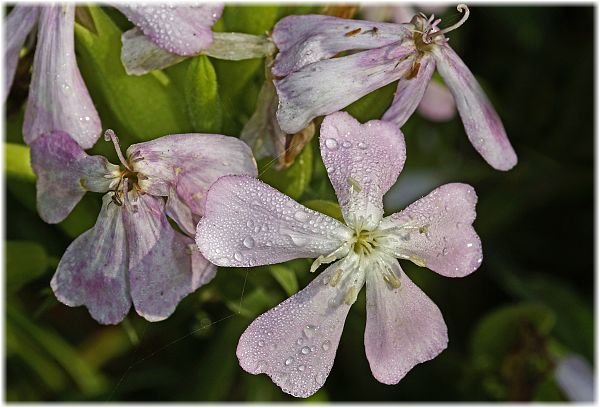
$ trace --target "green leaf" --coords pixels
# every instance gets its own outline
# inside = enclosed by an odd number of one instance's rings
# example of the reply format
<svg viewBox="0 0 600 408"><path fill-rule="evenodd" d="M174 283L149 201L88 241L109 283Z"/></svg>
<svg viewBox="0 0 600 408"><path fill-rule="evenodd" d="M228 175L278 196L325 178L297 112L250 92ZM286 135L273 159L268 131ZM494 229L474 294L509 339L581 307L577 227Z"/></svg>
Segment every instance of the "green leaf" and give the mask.
<svg viewBox="0 0 600 408"><path fill-rule="evenodd" d="M30 160L30 151L29 147L24 145L11 143L5 143L5 168L6 176L20 181L34 183L36 178L36 177L31 167Z"/></svg>
<svg viewBox="0 0 600 408"><path fill-rule="evenodd" d="M94 34L79 24L75 26L75 36L79 67L105 126L113 128L125 143L153 139L167 134L188 132L192 129L185 110L184 99L175 86L171 86L171 79L159 70L143 76L127 76L120 59L121 41L121 32L108 15L97 6L89 6L90 13L93 18L98 34Z"/></svg>
<svg viewBox="0 0 600 408"><path fill-rule="evenodd" d="M57 334L49 329L43 328L33 323L15 307L7 308L7 322L16 326L32 339L34 339L38 346L44 350L57 361L70 376L84 394L88 396L94 396L98 395L104 391L107 385L106 379L85 361L70 344L66 342Z"/></svg>
<svg viewBox="0 0 600 408"><path fill-rule="evenodd" d="M243 296L241 300L226 300L226 303L229 309L233 312L252 319L272 307L282 299L280 297L276 298L268 293L261 287L259 287Z"/></svg>
<svg viewBox="0 0 600 408"><path fill-rule="evenodd" d="M308 200L303 202L302 204L307 207L311 209L329 216L338 220L344 222L342 213L338 204L327 200L314 199L312 200Z"/></svg>
<svg viewBox="0 0 600 408"><path fill-rule="evenodd" d="M309 184L312 176L313 164L313 157L312 144L315 139L314 137L310 144L306 145L303 150L296 158L293 164L289 168L282 170L276 170L272 167L276 161L275 159L265 158L259 161L259 178L268 184L294 199L298 200Z"/></svg>
<svg viewBox="0 0 600 408"><path fill-rule="evenodd" d="M397 86L397 82L393 82L365 96L348 106L345 110L362 123L375 119L380 119L383 114L390 106Z"/></svg>
<svg viewBox="0 0 600 408"><path fill-rule="evenodd" d="M283 288L286 292L288 296L295 294L298 290L298 282L294 271L281 264L277 264L275 265L271 265L268 267L272 275Z"/></svg>
<svg viewBox="0 0 600 408"><path fill-rule="evenodd" d="M187 69L186 79L185 96L191 123L195 132L206 133L220 133L222 125L222 110L218 88L216 72L209 58L203 55L193 58L190 62Z"/></svg>
<svg viewBox="0 0 600 408"><path fill-rule="evenodd" d="M40 245L36 243L28 241L6 241L6 276L7 292L14 293L28 283L43 275L49 267L48 257L44 248Z"/></svg>

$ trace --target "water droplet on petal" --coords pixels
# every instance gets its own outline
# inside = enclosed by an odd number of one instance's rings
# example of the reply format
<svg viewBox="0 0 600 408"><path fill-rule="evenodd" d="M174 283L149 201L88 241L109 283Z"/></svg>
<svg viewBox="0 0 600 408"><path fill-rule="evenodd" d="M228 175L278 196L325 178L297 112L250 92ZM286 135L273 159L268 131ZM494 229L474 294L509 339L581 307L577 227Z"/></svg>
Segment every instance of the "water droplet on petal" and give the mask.
<svg viewBox="0 0 600 408"><path fill-rule="evenodd" d="M255 243L254 239L250 236L248 236L243 240L243 244L246 248L250 248L249 249L254 247Z"/></svg>
<svg viewBox="0 0 600 408"><path fill-rule="evenodd" d="M291 357L287 358L285 361L285 365L288 366L291 364L293 364L291 363L295 360Z"/></svg>
<svg viewBox="0 0 600 408"><path fill-rule="evenodd" d="M328 351L330 349L331 345L330 341L328 340L327 340L322 343L322 348L324 351Z"/></svg>
<svg viewBox="0 0 600 408"><path fill-rule="evenodd" d="M361 142L358 143L358 147L359 149L363 149L363 150L367 148L367 145L365 143Z"/></svg>
<svg viewBox="0 0 600 408"><path fill-rule="evenodd" d="M298 344L296 345L301 345L303 344L303 340L302 338L298 338L296 343Z"/></svg>
<svg viewBox="0 0 600 408"><path fill-rule="evenodd" d="M241 262L243 260L243 256L238 252L235 252L234 255L234 259L239 262Z"/></svg>
<svg viewBox="0 0 600 408"><path fill-rule="evenodd" d="M307 346L306 346L301 349L301 353L306 355L307 354L310 352L310 348Z"/></svg>
<svg viewBox="0 0 600 408"><path fill-rule="evenodd" d="M331 138L329 138L325 140L325 145L328 149L333 150L337 150L339 146L338 147L338 143L335 139Z"/></svg>
<svg viewBox="0 0 600 408"><path fill-rule="evenodd" d="M305 369L305 365L300 365L299 367L298 365L298 370L300 371L304 371Z"/></svg>
<svg viewBox="0 0 600 408"><path fill-rule="evenodd" d="M265 341L262 340L258 341L258 345L259 347L263 347L265 343L263 342Z"/></svg>
<svg viewBox="0 0 600 408"><path fill-rule="evenodd" d="M311 325L307 325L303 330L304 335L309 339L313 336L316 331L317 328L315 326Z"/></svg>
<svg viewBox="0 0 600 408"><path fill-rule="evenodd" d="M263 360L259 360L256 367L256 371L263 372L266 370L267 366L267 362Z"/></svg>
<svg viewBox="0 0 600 408"><path fill-rule="evenodd" d="M306 212L302 211L297 211L294 215L294 217L297 221L304 222L308 220L309 219L309 215Z"/></svg>
<svg viewBox="0 0 600 408"><path fill-rule="evenodd" d="M350 148L352 145L352 143L348 141L344 141L342 144L343 147L346 148Z"/></svg>

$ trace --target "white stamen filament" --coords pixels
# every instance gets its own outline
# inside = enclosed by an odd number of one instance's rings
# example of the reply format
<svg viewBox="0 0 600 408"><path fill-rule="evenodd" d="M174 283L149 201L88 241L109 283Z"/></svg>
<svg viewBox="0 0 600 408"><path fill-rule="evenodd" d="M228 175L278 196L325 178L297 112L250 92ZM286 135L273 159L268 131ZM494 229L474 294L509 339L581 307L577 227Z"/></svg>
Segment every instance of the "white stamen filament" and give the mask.
<svg viewBox="0 0 600 408"><path fill-rule="evenodd" d="M112 141L119 159L121 163L127 170L132 171L132 170L127 163L127 162L121 151L121 146L120 148L119 140L115 133L112 129L107 129L104 135L104 139L107 141Z"/></svg>
<svg viewBox="0 0 600 408"><path fill-rule="evenodd" d="M468 18L469 18L470 12L466 4L458 4L457 7L457 11L464 14L460 20L456 23L450 26L438 31L426 33L423 37L423 41L427 44L431 43L432 40L437 36L447 33L456 29L465 23Z"/></svg>

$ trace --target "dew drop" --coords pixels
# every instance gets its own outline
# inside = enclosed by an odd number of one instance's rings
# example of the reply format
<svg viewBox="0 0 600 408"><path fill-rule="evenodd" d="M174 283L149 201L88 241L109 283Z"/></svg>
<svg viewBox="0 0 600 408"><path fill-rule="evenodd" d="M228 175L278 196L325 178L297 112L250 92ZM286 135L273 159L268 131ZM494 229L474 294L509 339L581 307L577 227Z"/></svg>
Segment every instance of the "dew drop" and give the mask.
<svg viewBox="0 0 600 408"><path fill-rule="evenodd" d="M258 345L259 347L263 347L265 343L263 342L265 341L262 340L258 341Z"/></svg>
<svg viewBox="0 0 600 408"><path fill-rule="evenodd" d="M344 141L342 144L343 147L346 148L350 148L352 145L352 143L348 141Z"/></svg>
<svg viewBox="0 0 600 408"><path fill-rule="evenodd" d="M302 338L298 338L296 343L298 344L296 345L301 345L303 344L303 340Z"/></svg>
<svg viewBox="0 0 600 408"><path fill-rule="evenodd" d="M321 384L324 382L324 375L320 373L315 376L315 382L320 385Z"/></svg>
<svg viewBox="0 0 600 408"><path fill-rule="evenodd" d="M238 261L239 262L241 262L243 260L243 256L238 252L235 252L234 255L234 259Z"/></svg>
<svg viewBox="0 0 600 408"><path fill-rule="evenodd" d="M266 370L267 366L267 362L263 360L259 360L256 367L256 371L263 372Z"/></svg>
<svg viewBox="0 0 600 408"><path fill-rule="evenodd" d="M445 257L448 253L448 250L445 246L442 250L442 253Z"/></svg>
<svg viewBox="0 0 600 408"><path fill-rule="evenodd" d="M246 224L248 228L252 228L254 226L254 222L252 220L248 220Z"/></svg>
<svg viewBox="0 0 600 408"><path fill-rule="evenodd" d="M325 140L325 145L328 149L333 150L337 150L339 146L338 147L338 143L335 139L331 138L329 138Z"/></svg>
<svg viewBox="0 0 600 408"><path fill-rule="evenodd" d="M310 352L310 348L307 346L306 346L301 349L301 353L306 355L307 354Z"/></svg>
<svg viewBox="0 0 600 408"><path fill-rule="evenodd" d="M243 245L247 248L253 248L255 244L255 240L250 236L246 236L243 241Z"/></svg>
<svg viewBox="0 0 600 408"><path fill-rule="evenodd" d="M288 366L291 364L293 364L291 363L295 360L291 357L287 358L285 361L285 365Z"/></svg>
<svg viewBox="0 0 600 408"><path fill-rule="evenodd" d="M467 243L467 247L469 248L473 246L473 243Z"/></svg>
<svg viewBox="0 0 600 408"><path fill-rule="evenodd" d="M322 348L324 351L328 351L330 349L331 345L330 341L328 340L327 340L322 343Z"/></svg>
<svg viewBox="0 0 600 408"><path fill-rule="evenodd" d="M306 365L300 365L299 367L298 365L298 370L300 371L304 371L306 367L304 366Z"/></svg>
<svg viewBox="0 0 600 408"><path fill-rule="evenodd" d="M367 145L365 143L361 142L358 143L358 148L363 150L367 148Z"/></svg>
<svg viewBox="0 0 600 408"><path fill-rule="evenodd" d="M315 333L317 328L315 326L311 325L307 325L303 330L303 332L306 337L310 339Z"/></svg>
<svg viewBox="0 0 600 408"><path fill-rule="evenodd" d="M303 211L297 211L294 215L294 217L297 221L304 222L308 220L309 219L309 215Z"/></svg>

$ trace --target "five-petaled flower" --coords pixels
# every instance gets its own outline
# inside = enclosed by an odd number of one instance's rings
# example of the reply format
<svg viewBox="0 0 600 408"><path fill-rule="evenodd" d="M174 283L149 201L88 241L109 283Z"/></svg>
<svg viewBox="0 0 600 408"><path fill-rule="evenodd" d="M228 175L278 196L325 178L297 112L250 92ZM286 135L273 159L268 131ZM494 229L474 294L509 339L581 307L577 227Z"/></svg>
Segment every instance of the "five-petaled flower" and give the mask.
<svg viewBox="0 0 600 408"><path fill-rule="evenodd" d="M331 369L347 313L365 282L367 287L367 321L365 335L366 354L373 374L377 380L387 384L397 383L414 365L436 357L447 346L447 329L439 309L403 272L396 258L405 259L449 277L462 277L476 270L482 262L482 244L472 226L475 216L476 194L471 186L456 183L443 185L401 212L383 218L383 195L395 182L404 164L405 150L403 135L394 123L374 120L362 125L345 112L338 112L325 118L321 126L320 145L324 164L339 201L345 224L303 206L255 178L244 176L224 176L208 190L205 212L197 227L196 242L206 259L220 266L247 267L283 262L297 258L317 258L310 270L315 271L321 263L332 263L303 290L257 318L245 331L238 344L237 355L243 369L253 374L266 373L286 392L299 397L306 397L317 391L324 383Z"/></svg>
<svg viewBox="0 0 600 408"><path fill-rule="evenodd" d="M99 117L77 66L74 43L75 4L56 4L45 6L36 6L17 4L6 19L7 41L5 51L5 99L13 81L21 49L31 31L38 25L37 42L33 65L32 78L23 129L24 141L29 144L42 134L54 131L62 131L71 135L78 144L85 149L91 148L100 136L102 128ZM192 55L209 46L213 42L212 25L220 17L223 7L222 3L184 6L162 5L145 6L141 5L120 5L116 7L138 26L124 34L124 38L142 32L136 37L143 37L165 50L180 55Z"/></svg>
<svg viewBox="0 0 600 408"><path fill-rule="evenodd" d="M126 316L132 302L138 314L153 322L168 318L182 298L213 278L217 269L200 254L192 239L198 219L203 215L205 195L210 185L221 176L229 174L256 175L256 165L248 146L236 138L219 135L199 134L182 134L165 136L155 140L129 146L126 159L122 154L115 133L109 130L105 136L115 144L122 167L110 163L102 156L90 156L65 132L57 131L42 135L31 143L31 163L37 177L37 204L40 215L46 222L55 223L63 220L87 191L106 193L95 225L76 239L66 250L51 281L52 289L59 300L69 306L85 305L94 319L104 324L116 324ZM167 217L173 219L183 234L172 227Z"/></svg>
<svg viewBox="0 0 600 408"><path fill-rule="evenodd" d="M438 29L439 20L427 19L422 15L416 15L409 24L377 23L318 15L288 16L277 23L271 36L279 50L272 72L280 80L274 80L280 101L277 116L281 129L287 133L292 134L304 128L315 117L338 111L367 94L394 81L399 80L393 103L383 117L401 127L417 108L436 68L452 93L469 139L475 148L491 166L499 170L508 170L516 164L517 158L498 115L470 70L448 44L444 34L462 24L469 15L466 5L459 5L458 9L465 12L463 19L451 27ZM359 51L350 55L335 58L340 52Z"/></svg>

